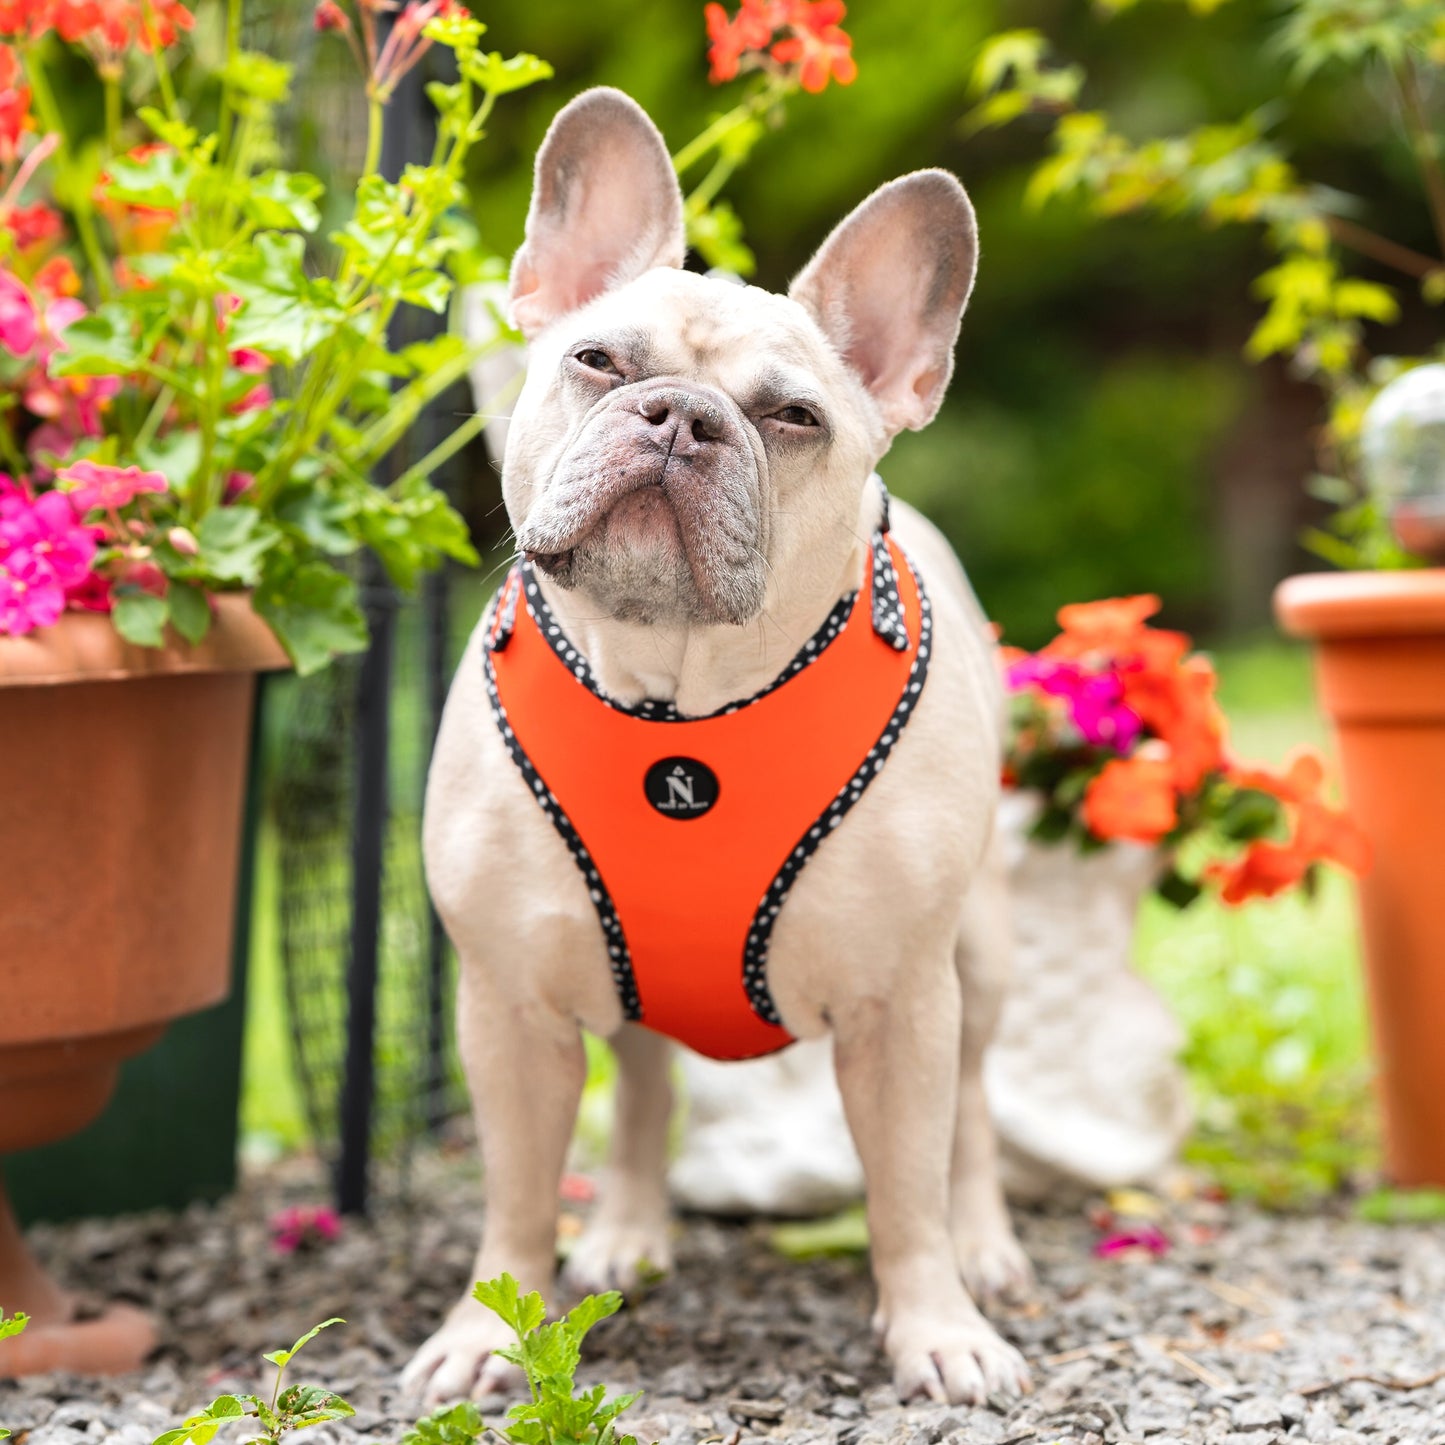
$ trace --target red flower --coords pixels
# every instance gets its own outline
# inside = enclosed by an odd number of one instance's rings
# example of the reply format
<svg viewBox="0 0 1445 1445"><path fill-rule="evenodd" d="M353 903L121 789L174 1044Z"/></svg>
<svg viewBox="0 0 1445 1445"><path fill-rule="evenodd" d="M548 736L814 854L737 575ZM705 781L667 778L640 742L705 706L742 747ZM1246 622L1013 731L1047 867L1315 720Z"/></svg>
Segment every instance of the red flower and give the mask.
<svg viewBox="0 0 1445 1445"><path fill-rule="evenodd" d="M60 214L45 202L36 202L28 207L16 207L7 213L0 213L0 221L13 235L17 250L24 252L34 247L38 248L61 238L64 232Z"/></svg>
<svg viewBox="0 0 1445 1445"><path fill-rule="evenodd" d="M30 127L29 109L31 96L30 89L20 83L22 75L18 57L9 46L0 45L0 163L10 164L17 158L20 138Z"/></svg>
<svg viewBox="0 0 1445 1445"><path fill-rule="evenodd" d="M808 93L818 93L825 89L830 78L843 85L851 84L857 74L857 67L851 53L852 39L836 22L826 18L836 13L840 19L845 7L830 0L823 0L816 5L794 5L793 10L804 12L800 20L793 20L793 36L772 45L771 56L781 64L797 64L800 84Z"/></svg>
<svg viewBox="0 0 1445 1445"><path fill-rule="evenodd" d="M738 14L730 18L721 3L710 3L703 9L709 43L710 80L716 84L733 79L744 68L758 68L769 60L794 71L803 89L815 93L824 89L830 78L847 85L856 77L857 68L851 54L851 38L839 26L847 10L841 0L743 0Z"/></svg>
<svg viewBox="0 0 1445 1445"><path fill-rule="evenodd" d="M351 23L348 16L334 0L320 0L315 9L313 20L315 30L319 32L334 31L350 33Z"/></svg>

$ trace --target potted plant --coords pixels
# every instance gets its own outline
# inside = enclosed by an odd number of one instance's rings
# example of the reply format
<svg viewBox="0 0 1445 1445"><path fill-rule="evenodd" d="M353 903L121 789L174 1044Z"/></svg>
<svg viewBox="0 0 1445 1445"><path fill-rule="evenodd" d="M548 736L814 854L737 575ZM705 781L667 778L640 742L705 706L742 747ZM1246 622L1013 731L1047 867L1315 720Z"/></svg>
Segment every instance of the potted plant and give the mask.
<svg viewBox="0 0 1445 1445"><path fill-rule="evenodd" d="M354 198L325 244L317 242L325 190L318 178L278 167L275 116L291 81L287 64L241 48L240 0L227 5L225 61L214 75L183 51L193 16L178 0L18 0L0 7L0 737L0 851L8 861L0 888L0 1155L75 1131L105 1106L121 1060L153 1043L169 1020L225 996L253 688L258 671L290 665L303 674L367 643L350 558L368 548L402 587L445 557L475 560L463 522L426 478L481 427L473 418L385 487L369 479L429 401L466 372L478 351L453 334L396 350L388 327L402 306L447 312L455 277L473 262L450 210L461 198L464 163L498 97L550 73L536 58L483 52L480 24L452 0L413 0L402 8L365 0L353 14L322 0L315 23L349 40L364 78L369 138ZM27 1337L0 1345L0 1374L50 1368L117 1370L137 1365L155 1338L149 1321L123 1309L84 1322L28 1255L0 1191L0 1301L33 1317ZM454 52L456 81L431 87L441 137L431 160L389 180L377 172L385 105L400 79L436 43ZM86 105L61 106L56 81L90 61L99 131L86 129Z"/></svg>
<svg viewBox="0 0 1445 1445"><path fill-rule="evenodd" d="M1296 374L1319 384L1327 406L1313 491L1336 509L1326 525L1307 534L1306 545L1342 571L1289 578L1276 593L1276 612L1286 631L1318 643L1321 700L1336 724L1350 806L1373 845L1377 865L1362 885L1362 916L1390 1173L1399 1183L1445 1185L1445 1060L1437 1038L1445 991L1445 936L1428 859L1445 854L1445 692L1440 683L1445 646L1445 573L1427 567L1420 501L1403 507L1371 486L1361 455L1362 422L1379 389L1441 351L1422 357L1377 354L1367 331L1402 319L1398 289L1346 267L1350 256L1418 291L1429 306L1445 302L1445 190L1432 97L1438 94L1445 36L1437 9L1426 4L1360 5L1340 0L1289 0L1269 55L1280 70L1279 94L1270 106L1234 122L1202 125L1184 134L1134 140L1102 112L1078 104L1086 78L1079 66L1059 64L1038 31L1010 31L987 42L975 66L973 129L1031 116L1050 124L1052 154L1033 172L1030 197L1080 196L1100 218L1141 211L1258 228L1272 257L1253 289L1267 304L1246 348L1252 360L1283 355ZM1438 249L1431 255L1372 229L1364 203L1300 175L1283 140L1299 90L1315 79L1354 96L1355 114L1380 116L1379 164L1413 163Z"/></svg>
<svg viewBox="0 0 1445 1445"><path fill-rule="evenodd" d="M1004 650L1010 711L1000 823L1014 904L1014 980L986 1068L990 1099L1020 1187L1043 1193L1061 1178L1107 1187L1149 1176L1171 1158L1192 1117L1175 1057L1183 1038L1166 1006L1130 966L1138 907L1150 890L1181 909L1209 891L1231 906L1309 886L1324 861L1361 873L1369 851L1352 821L1321 798L1325 769L1317 755L1300 750L1279 770L1243 764L1229 754L1213 668L1184 635L1148 625L1160 602L1148 596L1066 606L1058 613L1061 634L1036 654Z"/></svg>

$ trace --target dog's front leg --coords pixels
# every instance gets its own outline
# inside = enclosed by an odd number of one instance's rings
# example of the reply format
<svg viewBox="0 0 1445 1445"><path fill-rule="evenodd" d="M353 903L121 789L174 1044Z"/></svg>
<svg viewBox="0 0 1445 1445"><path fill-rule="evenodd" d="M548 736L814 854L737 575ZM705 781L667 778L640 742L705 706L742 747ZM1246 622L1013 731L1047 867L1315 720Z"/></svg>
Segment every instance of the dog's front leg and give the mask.
<svg viewBox="0 0 1445 1445"><path fill-rule="evenodd" d="M462 960L458 994L458 1041L481 1134L487 1201L483 1240L472 1271L475 1280L487 1280L509 1271L525 1290L538 1290L550 1301L555 1271L558 1188L587 1070L579 1026L537 999L510 995L483 966ZM522 1374L493 1352L513 1339L510 1331L467 1292L439 1330L422 1346L402 1376L402 1389L432 1405L467 1397L480 1398L518 1388Z"/></svg>
<svg viewBox="0 0 1445 1445"><path fill-rule="evenodd" d="M960 1002L957 976L950 958L933 975L932 985L893 990L887 998L863 997L833 1011L837 1075L846 1113L864 1167L873 1269L879 1295L874 1324L893 1366L896 1386L903 1400L922 1394L941 1402L980 1403L990 1392L1014 1393L1028 1388L1028 1370L1021 1356L995 1333L978 1311L959 1277L949 1225L948 1191L958 1065Z"/></svg>
<svg viewBox="0 0 1445 1445"><path fill-rule="evenodd" d="M618 1073L610 1157L596 1211L566 1264L566 1283L581 1293L615 1289L629 1293L653 1275L669 1272L672 1262L669 1206L666 1183L668 1131L673 1099L670 1077L672 1046L664 1037L638 1026L626 1025L608 1040L617 1059Z"/></svg>

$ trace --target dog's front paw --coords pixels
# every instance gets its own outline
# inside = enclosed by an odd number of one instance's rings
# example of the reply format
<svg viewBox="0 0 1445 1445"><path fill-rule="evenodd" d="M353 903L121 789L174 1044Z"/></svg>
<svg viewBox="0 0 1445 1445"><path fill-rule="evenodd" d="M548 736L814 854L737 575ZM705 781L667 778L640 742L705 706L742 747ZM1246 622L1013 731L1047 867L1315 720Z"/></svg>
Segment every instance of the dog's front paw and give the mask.
<svg viewBox="0 0 1445 1445"><path fill-rule="evenodd" d="M419 1400L429 1410L461 1399L482 1399L519 1393L526 1387L523 1371L494 1353L499 1346L516 1342L509 1328L477 1302L468 1298L457 1304L442 1327L423 1344L403 1371L400 1383L404 1394Z"/></svg>
<svg viewBox="0 0 1445 1445"><path fill-rule="evenodd" d="M601 1218L595 1219L578 1240L564 1266L563 1279L568 1288L580 1294L597 1293L610 1290L631 1294L671 1270L673 1261L669 1221L664 1217L650 1221L613 1221Z"/></svg>
<svg viewBox="0 0 1445 1445"><path fill-rule="evenodd" d="M986 1229L954 1228L955 1253L961 1278L975 1301L984 1304L1000 1301L1015 1301L1029 1297L1034 1292L1035 1278L1031 1263L1006 1220Z"/></svg>
<svg viewBox="0 0 1445 1445"><path fill-rule="evenodd" d="M948 1320L902 1317L887 1326L883 1344L892 1364L896 1388L903 1402L922 1396L940 1403L979 1405L991 1395L1011 1397L1026 1393L1032 1388L1028 1368L1018 1351L998 1336L983 1318Z"/></svg>

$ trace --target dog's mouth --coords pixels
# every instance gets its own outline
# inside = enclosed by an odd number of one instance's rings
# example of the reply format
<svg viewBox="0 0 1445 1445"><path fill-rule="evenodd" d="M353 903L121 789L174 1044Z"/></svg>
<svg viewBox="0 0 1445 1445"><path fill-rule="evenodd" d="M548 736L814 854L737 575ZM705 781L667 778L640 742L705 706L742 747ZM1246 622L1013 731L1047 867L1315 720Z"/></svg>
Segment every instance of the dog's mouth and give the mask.
<svg viewBox="0 0 1445 1445"><path fill-rule="evenodd" d="M524 551L523 556L525 561L553 580L562 581L570 577L575 561L575 547L557 552Z"/></svg>

